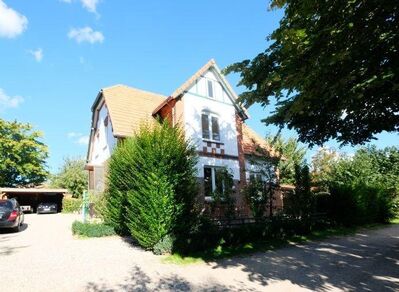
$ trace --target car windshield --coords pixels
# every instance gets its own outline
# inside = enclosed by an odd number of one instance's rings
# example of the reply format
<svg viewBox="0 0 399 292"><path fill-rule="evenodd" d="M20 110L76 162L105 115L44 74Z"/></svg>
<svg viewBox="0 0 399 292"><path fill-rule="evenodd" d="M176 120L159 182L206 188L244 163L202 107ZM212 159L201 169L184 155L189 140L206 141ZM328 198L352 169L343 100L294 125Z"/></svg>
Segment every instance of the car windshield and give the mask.
<svg viewBox="0 0 399 292"><path fill-rule="evenodd" d="M13 206L11 202L7 200L0 200L0 211L4 210L8 210L13 208Z"/></svg>

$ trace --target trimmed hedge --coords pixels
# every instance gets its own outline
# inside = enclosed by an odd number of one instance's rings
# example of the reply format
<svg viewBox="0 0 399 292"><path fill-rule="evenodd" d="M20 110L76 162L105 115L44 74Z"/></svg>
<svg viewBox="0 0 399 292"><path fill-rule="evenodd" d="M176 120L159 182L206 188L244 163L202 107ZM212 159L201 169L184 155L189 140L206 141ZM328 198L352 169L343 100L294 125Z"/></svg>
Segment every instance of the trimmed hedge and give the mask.
<svg viewBox="0 0 399 292"><path fill-rule="evenodd" d="M72 225L72 232L74 235L78 235L88 237L100 237L116 235L114 229L110 226L103 223L83 223L79 221L74 221Z"/></svg>
<svg viewBox="0 0 399 292"><path fill-rule="evenodd" d="M71 213L78 212L81 210L82 206L82 199L67 198L63 198L62 203L62 212L65 213Z"/></svg>
<svg viewBox="0 0 399 292"><path fill-rule="evenodd" d="M310 233L311 228L299 219L281 215L277 215L270 219L266 218L263 220L252 223L229 227L221 227L217 226L206 217L201 217L183 242L179 242L174 251L184 254L189 254L202 251L211 250L219 246L228 247L240 246L247 243L262 242L274 240L281 240L296 235L305 235ZM315 226L316 222L312 222L311 226Z"/></svg>

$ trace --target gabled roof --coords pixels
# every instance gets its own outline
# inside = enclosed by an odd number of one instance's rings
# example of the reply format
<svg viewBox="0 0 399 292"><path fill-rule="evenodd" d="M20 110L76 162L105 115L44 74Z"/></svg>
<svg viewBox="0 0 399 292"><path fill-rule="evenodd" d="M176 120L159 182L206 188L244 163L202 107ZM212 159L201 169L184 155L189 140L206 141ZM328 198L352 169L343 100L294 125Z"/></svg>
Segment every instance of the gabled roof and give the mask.
<svg viewBox="0 0 399 292"><path fill-rule="evenodd" d="M171 98L177 98L192 86L198 78L199 78L211 68L211 67L216 65L216 63L214 59L211 59L193 75L170 95Z"/></svg>
<svg viewBox="0 0 399 292"><path fill-rule="evenodd" d="M152 120L152 112L155 107L164 101L166 97L162 95L141 90L122 85L116 85L100 90L108 109L113 129L114 136L119 137L132 136L134 132L141 123L143 121Z"/></svg>
<svg viewBox="0 0 399 292"><path fill-rule="evenodd" d="M238 97L230 85L221 72L216 63L214 59L211 59L193 75L187 80L178 88L162 103L153 111L153 115L155 115L167 104L172 100L178 98L186 92L196 81L198 79L202 76L209 70L213 67L217 72L221 82L228 92L233 99L232 101L238 112L243 120L248 119L248 114L246 110L242 105L237 102Z"/></svg>
<svg viewBox="0 0 399 292"><path fill-rule="evenodd" d="M244 154L249 155L262 156L266 155L272 157L278 157L279 155L278 151L277 151L253 130L246 125L247 124L242 124L242 128L243 140L242 144L243 148Z"/></svg>

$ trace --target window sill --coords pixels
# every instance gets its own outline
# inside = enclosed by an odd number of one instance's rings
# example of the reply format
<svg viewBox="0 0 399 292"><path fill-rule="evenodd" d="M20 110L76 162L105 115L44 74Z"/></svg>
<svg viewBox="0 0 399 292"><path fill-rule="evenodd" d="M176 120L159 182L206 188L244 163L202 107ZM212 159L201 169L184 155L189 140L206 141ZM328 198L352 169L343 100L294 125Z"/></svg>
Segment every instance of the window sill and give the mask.
<svg viewBox="0 0 399 292"><path fill-rule="evenodd" d="M215 202L215 201L214 197L210 196L205 196L205 202L207 203L211 203ZM219 201L219 203L224 204L226 201L226 199L224 198L220 198Z"/></svg>
<svg viewBox="0 0 399 292"><path fill-rule="evenodd" d="M215 143L216 144L224 145L224 143L220 141L216 140L206 139L202 139L203 142Z"/></svg>

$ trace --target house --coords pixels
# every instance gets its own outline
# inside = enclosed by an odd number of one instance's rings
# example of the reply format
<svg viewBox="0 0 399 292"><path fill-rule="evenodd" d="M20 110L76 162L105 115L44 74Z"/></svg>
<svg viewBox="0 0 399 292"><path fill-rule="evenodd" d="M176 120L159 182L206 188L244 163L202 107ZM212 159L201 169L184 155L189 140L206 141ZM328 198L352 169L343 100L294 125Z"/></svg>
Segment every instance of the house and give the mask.
<svg viewBox="0 0 399 292"><path fill-rule="evenodd" d="M212 194L218 185L218 172L223 168L227 169L232 174L235 185L235 196L236 205L243 213L248 212L245 201L239 191L248 179L254 175L259 175L259 167L271 167L259 157L274 157L278 154L267 143L244 123L249 118L246 109L237 102L237 95L222 74L215 61L211 60L199 70L169 96L162 95L133 88L123 85L117 85L101 89L97 96L92 107L92 122L86 168L89 172L89 189L100 192L104 190L107 162L118 142L122 139L133 135L142 121L155 121L156 117L167 119L174 125L178 124L183 128L186 138L194 143L199 156L197 167L198 178L201 188L199 200L205 203L212 202ZM276 205L281 206L282 202L280 192L276 197ZM278 174L273 169L273 173L278 180Z"/></svg>

